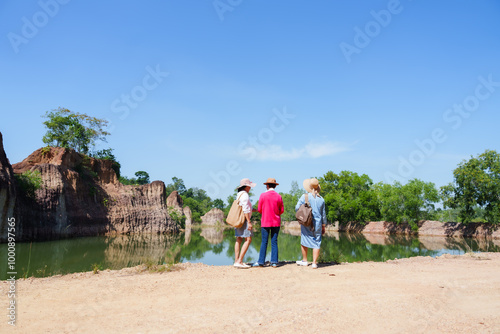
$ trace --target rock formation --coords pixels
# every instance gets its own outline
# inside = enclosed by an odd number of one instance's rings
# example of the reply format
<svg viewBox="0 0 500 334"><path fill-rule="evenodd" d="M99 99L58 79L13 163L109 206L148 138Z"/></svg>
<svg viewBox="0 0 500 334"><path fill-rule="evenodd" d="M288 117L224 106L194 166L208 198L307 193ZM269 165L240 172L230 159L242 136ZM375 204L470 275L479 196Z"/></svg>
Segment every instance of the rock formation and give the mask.
<svg viewBox="0 0 500 334"><path fill-rule="evenodd" d="M183 212L185 216L186 220L185 221L185 227L186 229L191 228L192 224L192 213L191 209L187 206L183 208Z"/></svg>
<svg viewBox="0 0 500 334"><path fill-rule="evenodd" d="M16 220L16 241L34 241L79 236L89 236L102 234L146 232L161 233L177 232L178 226L170 217L167 210L165 186L163 182L157 181L141 186L125 186L120 183L112 167L112 161L95 159L84 156L70 149L60 148L43 148L36 151L23 161L12 166L6 158L3 145L0 145L0 206L2 218L0 222L1 242L5 242L6 217L14 216ZM14 173L19 174L29 170L39 171L43 182L42 187L36 191L34 199L24 195L22 190L15 186Z"/></svg>
<svg viewBox="0 0 500 334"><path fill-rule="evenodd" d="M181 197L178 193L177 191L173 191L167 198L166 203L167 207L176 210L179 214L183 215L183 201Z"/></svg>
<svg viewBox="0 0 500 334"><path fill-rule="evenodd" d="M213 225L211 226L219 225L223 225L225 220L223 211L217 208L213 208L203 216L201 218L203 226L204 225Z"/></svg>
<svg viewBox="0 0 500 334"><path fill-rule="evenodd" d="M178 216L186 218L185 219L185 228L190 228L192 224L192 213L191 209L187 206L183 208L183 201L181 197L178 193L178 191L173 191L167 198L166 202L167 204L167 208L171 214L172 210L177 213Z"/></svg>

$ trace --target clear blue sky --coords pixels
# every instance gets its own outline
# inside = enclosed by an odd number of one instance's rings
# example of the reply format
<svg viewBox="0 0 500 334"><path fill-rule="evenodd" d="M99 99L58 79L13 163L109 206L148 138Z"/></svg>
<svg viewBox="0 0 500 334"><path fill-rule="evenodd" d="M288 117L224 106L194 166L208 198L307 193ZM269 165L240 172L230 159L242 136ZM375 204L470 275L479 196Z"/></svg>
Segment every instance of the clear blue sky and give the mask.
<svg viewBox="0 0 500 334"><path fill-rule="evenodd" d="M344 170L367 174L375 182L418 178L441 186L452 181L452 171L462 160L490 149L500 151L500 1L427 0L375 1L294 1L232 0L124 1L12 0L0 2L1 130L6 151L11 163L19 162L41 146L45 130L41 116L47 111L60 107L110 120L111 137L97 149L112 147L122 166L122 174L130 177L138 170L148 171L152 179L170 182L173 176L183 178L187 187L205 188L212 197L226 199L242 178L247 177L259 184L254 193L264 192L263 182L270 176L278 179L280 191L288 191L292 181Z"/></svg>

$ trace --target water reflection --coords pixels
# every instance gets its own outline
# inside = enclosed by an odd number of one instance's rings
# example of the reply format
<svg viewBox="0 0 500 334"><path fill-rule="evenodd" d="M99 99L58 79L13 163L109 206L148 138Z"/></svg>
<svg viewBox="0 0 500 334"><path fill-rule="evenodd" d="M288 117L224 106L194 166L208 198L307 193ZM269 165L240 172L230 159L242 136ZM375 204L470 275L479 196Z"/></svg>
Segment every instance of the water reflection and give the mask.
<svg viewBox="0 0 500 334"><path fill-rule="evenodd" d="M105 238L104 242L106 245L103 261L97 262L102 264L103 267L111 269L120 269L126 267L135 266L148 261L152 261L156 263L172 261L180 251L181 247L178 246L179 237L162 234L136 234L132 235L122 235Z"/></svg>
<svg viewBox="0 0 500 334"><path fill-rule="evenodd" d="M148 262L158 263L191 262L201 262L212 265L231 265L234 260L234 233L232 229L225 229L213 228L188 228L183 234L175 236L157 234L145 235L124 235L109 237L97 237L70 239L56 241L32 243L17 243L16 248L16 266L18 277L31 276L45 276L75 272L88 271L96 264L103 268L117 269L134 266ZM402 258L421 255L426 256L436 256L446 253L461 254L467 251L485 251L496 252L500 251L500 240L432 237L414 237L403 235L363 234L353 234L330 232L324 236L322 244L321 260L329 262L383 261L396 258ZM300 247L300 230L288 230L289 233L280 233L279 238L280 261L294 261L301 258ZM250 263L257 260L261 239L260 233L256 232L245 260ZM0 271L0 279L7 279L6 266L1 266ZM7 254L7 244L0 244L0 254Z"/></svg>
<svg viewBox="0 0 500 334"><path fill-rule="evenodd" d="M214 244L219 244L223 242L224 236L224 229L219 227L202 227L201 232L201 236L206 239L209 243Z"/></svg>
<svg viewBox="0 0 500 334"><path fill-rule="evenodd" d="M185 245L189 244L191 240L191 236L192 230L191 225L188 226L187 225L184 234L185 241L184 242Z"/></svg>

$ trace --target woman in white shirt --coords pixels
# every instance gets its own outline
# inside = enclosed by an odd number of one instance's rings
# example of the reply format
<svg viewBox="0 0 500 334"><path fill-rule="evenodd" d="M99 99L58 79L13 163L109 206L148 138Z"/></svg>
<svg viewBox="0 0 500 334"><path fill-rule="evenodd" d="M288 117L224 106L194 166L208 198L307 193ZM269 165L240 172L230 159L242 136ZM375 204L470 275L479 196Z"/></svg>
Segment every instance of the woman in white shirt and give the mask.
<svg viewBox="0 0 500 334"><path fill-rule="evenodd" d="M255 187L256 183L252 182L247 178L241 180L238 189L238 193L236 198L239 200L239 205L241 206L246 218L245 223L239 228L235 228L235 234L236 238L235 247L235 261L234 266L240 268L249 268L250 266L244 263L243 264L243 259L251 243L253 234L252 230L251 217L253 209L250 201L249 194L248 194L251 188ZM244 238L245 241L242 247L240 246Z"/></svg>

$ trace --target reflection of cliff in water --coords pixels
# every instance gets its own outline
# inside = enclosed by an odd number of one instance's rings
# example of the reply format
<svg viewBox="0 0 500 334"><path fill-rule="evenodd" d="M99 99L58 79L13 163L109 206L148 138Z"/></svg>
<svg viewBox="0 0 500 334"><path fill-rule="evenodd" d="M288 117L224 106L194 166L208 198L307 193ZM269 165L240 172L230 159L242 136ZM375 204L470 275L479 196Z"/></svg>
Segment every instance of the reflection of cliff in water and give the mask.
<svg viewBox="0 0 500 334"><path fill-rule="evenodd" d="M301 236L301 229L300 225L296 224L293 224L297 222L289 222L280 229L280 233L289 234L287 235L296 236ZM339 233L338 231L334 231L331 229L327 229L325 233L326 238L327 237L334 238L337 240L339 239Z"/></svg>
<svg viewBox="0 0 500 334"><path fill-rule="evenodd" d="M138 234L134 235L120 235L107 238L107 247L105 251L105 262L110 269L116 269L134 266L148 261L152 261L156 263L168 263L173 261L180 251L178 245L179 237L165 234Z"/></svg>
<svg viewBox="0 0 500 334"><path fill-rule="evenodd" d="M184 233L184 245L188 245L191 241L191 237L192 229L191 225L186 225L186 227Z"/></svg>
<svg viewBox="0 0 500 334"><path fill-rule="evenodd" d="M371 245L379 245L386 246L393 245L408 246L423 250L436 251L448 249L449 250L456 250L465 252L470 251L480 251L484 252L491 251L497 252L500 251L500 240L488 238L473 238L451 237L429 236L419 236L419 237L402 234L394 235L371 233L364 233L360 234L352 233L340 234L352 243L356 243L360 241L361 236Z"/></svg>
<svg viewBox="0 0 500 334"><path fill-rule="evenodd" d="M373 233L361 233L364 237L370 244L385 245L410 245L412 241L416 239L416 238L409 235L404 234L392 235Z"/></svg>
<svg viewBox="0 0 500 334"><path fill-rule="evenodd" d="M458 238L448 237L450 238L427 236L420 236L418 239L423 246L427 249L432 250L439 250L443 249L460 250L465 252L470 251L480 251L485 252L492 251L496 252L500 251L500 240L496 239L486 238Z"/></svg>
<svg viewBox="0 0 500 334"><path fill-rule="evenodd" d="M224 238L224 229L215 227L202 227L201 234L201 236L207 240L210 244L219 244L223 242Z"/></svg>
<svg viewBox="0 0 500 334"><path fill-rule="evenodd" d="M388 243L388 235L382 234L363 234L367 241L372 244L385 245L389 244Z"/></svg>

